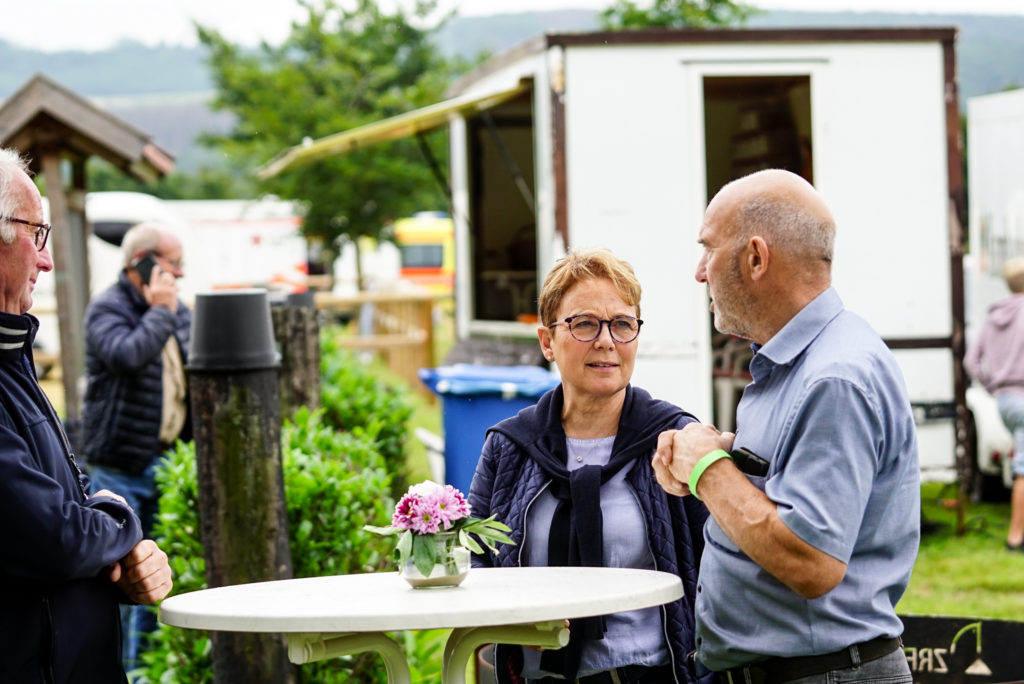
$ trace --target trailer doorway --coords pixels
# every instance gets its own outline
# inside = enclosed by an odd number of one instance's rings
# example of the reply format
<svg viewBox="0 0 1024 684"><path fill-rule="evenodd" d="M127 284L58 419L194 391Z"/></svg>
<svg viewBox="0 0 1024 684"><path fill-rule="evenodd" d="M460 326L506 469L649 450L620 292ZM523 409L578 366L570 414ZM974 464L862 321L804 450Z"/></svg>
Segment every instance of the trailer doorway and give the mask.
<svg viewBox="0 0 1024 684"><path fill-rule="evenodd" d="M467 149L470 173L469 231L470 235L470 270L473 320L478 322L533 323L537 318L537 258L533 99L531 90L467 120Z"/></svg>
<svg viewBox="0 0 1024 684"><path fill-rule="evenodd" d="M706 189L708 200L730 181L761 169L780 168L799 174L813 184L813 143L811 133L811 98L810 75L751 76L705 76L703 80ZM752 354L747 340L718 332L713 326L713 317L709 316L711 337L713 421L722 430L732 430L735 425L735 409L743 389L750 381L749 364Z"/></svg>

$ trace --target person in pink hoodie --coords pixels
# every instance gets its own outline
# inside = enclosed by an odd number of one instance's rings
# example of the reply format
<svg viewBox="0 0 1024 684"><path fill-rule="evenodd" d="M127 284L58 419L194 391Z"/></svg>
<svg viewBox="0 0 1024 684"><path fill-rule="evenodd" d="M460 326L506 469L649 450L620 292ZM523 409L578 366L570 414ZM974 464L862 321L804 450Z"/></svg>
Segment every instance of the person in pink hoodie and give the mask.
<svg viewBox="0 0 1024 684"><path fill-rule="evenodd" d="M967 352L965 363L968 373L979 382L995 397L1001 418L1014 438L1015 453L1012 463L1014 482L1011 497L1011 514L1006 546L1011 551L1024 552L1024 257L1017 257L1006 262L1003 275L1012 295L995 303L989 309L979 335Z"/></svg>

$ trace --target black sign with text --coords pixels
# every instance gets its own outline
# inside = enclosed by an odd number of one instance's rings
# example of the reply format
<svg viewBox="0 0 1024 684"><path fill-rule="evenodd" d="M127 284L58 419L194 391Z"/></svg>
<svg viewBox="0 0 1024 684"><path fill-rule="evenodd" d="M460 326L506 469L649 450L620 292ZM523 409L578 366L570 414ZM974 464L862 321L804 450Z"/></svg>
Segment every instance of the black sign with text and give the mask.
<svg viewBox="0 0 1024 684"><path fill-rule="evenodd" d="M900 616L905 626L903 637L904 649L916 684L968 684L1024 682L1024 622L1016 622L984 619L920 616Z"/></svg>

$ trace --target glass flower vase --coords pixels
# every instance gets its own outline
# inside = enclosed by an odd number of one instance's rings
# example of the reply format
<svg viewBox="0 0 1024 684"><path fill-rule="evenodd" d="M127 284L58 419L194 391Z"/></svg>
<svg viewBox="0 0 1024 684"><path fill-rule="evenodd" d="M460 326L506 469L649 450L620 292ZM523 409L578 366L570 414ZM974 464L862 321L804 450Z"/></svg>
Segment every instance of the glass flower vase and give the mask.
<svg viewBox="0 0 1024 684"><path fill-rule="evenodd" d="M424 576L414 564L412 558L407 559L400 569L400 575L414 588L437 588L458 586L467 576L470 568L470 551L458 543L457 532L440 532L433 535L433 540L436 558L435 563L429 575Z"/></svg>

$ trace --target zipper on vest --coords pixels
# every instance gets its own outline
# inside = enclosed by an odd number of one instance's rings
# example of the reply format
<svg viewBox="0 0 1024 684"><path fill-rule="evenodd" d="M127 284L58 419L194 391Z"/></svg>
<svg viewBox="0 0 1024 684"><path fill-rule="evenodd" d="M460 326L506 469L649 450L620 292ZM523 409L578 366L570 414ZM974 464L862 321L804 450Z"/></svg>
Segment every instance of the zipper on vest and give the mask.
<svg viewBox="0 0 1024 684"><path fill-rule="evenodd" d="M551 481L549 478L544 484L530 500L527 504L523 514L522 523L522 536L523 542L520 546L517 553L517 566L523 567L522 556L526 547L528 516L529 518L530 509L539 496L550 487Z"/></svg>

